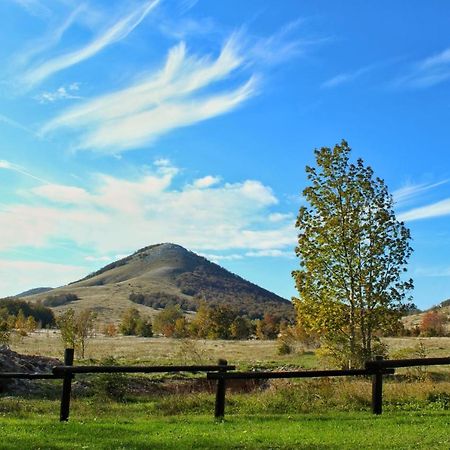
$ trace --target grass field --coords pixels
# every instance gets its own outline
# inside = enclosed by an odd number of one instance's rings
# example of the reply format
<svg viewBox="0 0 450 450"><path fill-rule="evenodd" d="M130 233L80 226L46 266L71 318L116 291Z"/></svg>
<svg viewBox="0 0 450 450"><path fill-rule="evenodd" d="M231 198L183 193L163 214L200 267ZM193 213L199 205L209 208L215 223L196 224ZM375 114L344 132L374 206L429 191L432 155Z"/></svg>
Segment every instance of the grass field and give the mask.
<svg viewBox="0 0 450 450"><path fill-rule="evenodd" d="M99 335L89 341L86 352L86 359L101 360L112 356L119 362L134 362L138 364L146 363L150 364L204 362L215 362L220 358L225 358L232 364L247 366L252 365L276 366L281 367L285 365L297 365L307 368L316 367L319 363L311 352L304 352L300 345L294 354L284 355L278 355L276 341L253 340L241 341L211 340L196 340L188 341L160 337L154 338L142 338L131 336L106 337ZM391 356L396 357L420 357L416 355L418 344L422 343L425 350L426 356L450 356L450 338L446 338L386 338ZM32 334L24 337L14 336L11 348L19 353L28 354L36 354L61 358L63 354L63 346L58 333L51 330Z"/></svg>
<svg viewBox="0 0 450 450"><path fill-rule="evenodd" d="M227 395L226 418L220 422L214 421L214 386L207 387L198 375L196 379L167 376L163 378L148 376L80 375L75 378L70 423L59 423L59 403L60 381L42 382L43 389L28 397L0 396L0 449L198 449L230 448L243 449L404 449L411 448L434 449L450 449L450 370L442 366L426 370L406 369L393 378L386 378L384 386L384 414L378 418L370 413L371 381L366 378L348 378L297 380L271 380L244 390L230 386ZM106 337L98 336L90 342L85 363L113 357L120 363L128 362L137 364L211 362L224 357L242 369L253 367L286 368L293 366L308 368L321 366L321 362L312 351L279 356L275 341L186 341L162 338ZM393 357L416 357L419 350L429 356L448 356L450 352L450 338L386 338ZM12 350L24 353L61 357L63 348L58 335L50 331L13 339Z"/></svg>
<svg viewBox="0 0 450 450"><path fill-rule="evenodd" d="M120 449L232 449L330 449L334 448L349 449L408 449L412 448L433 449L448 449L450 445L450 413L443 411L411 412L405 413L391 412L379 417L375 417L365 412L353 413L297 414L288 416L264 415L253 417L243 415L230 417L221 422L216 422L209 416L148 417L144 410L129 410L124 407L118 416L98 417L86 414L82 420L72 420L68 423L58 423L56 417L42 416L0 418L0 425L2 430L1 449Z"/></svg>

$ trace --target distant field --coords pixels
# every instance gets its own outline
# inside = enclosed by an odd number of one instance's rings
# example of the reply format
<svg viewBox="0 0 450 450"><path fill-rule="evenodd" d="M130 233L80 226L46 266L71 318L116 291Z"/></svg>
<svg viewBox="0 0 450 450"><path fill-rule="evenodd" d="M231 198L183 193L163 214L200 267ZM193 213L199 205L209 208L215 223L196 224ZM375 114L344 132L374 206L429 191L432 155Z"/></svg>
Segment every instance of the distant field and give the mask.
<svg viewBox="0 0 450 450"><path fill-rule="evenodd" d="M143 338L131 336L123 336L111 337L97 336L89 341L86 353L87 358L99 360L109 357L113 357L120 361L128 361L156 363L185 362L213 362L220 358L226 358L230 363L243 364L249 364L298 365L306 367L316 366L317 362L313 352L303 352L300 346L294 354L279 356L277 352L277 341L261 341L257 340L241 341L207 340L186 340L163 338ZM422 343L425 350L426 356L450 356L450 338L446 338L386 338L385 341L388 345L392 357L417 357L418 344ZM19 353L30 354L37 354L56 357L62 357L63 347L58 333L54 331L44 331L21 338L15 336L12 343L11 348Z"/></svg>

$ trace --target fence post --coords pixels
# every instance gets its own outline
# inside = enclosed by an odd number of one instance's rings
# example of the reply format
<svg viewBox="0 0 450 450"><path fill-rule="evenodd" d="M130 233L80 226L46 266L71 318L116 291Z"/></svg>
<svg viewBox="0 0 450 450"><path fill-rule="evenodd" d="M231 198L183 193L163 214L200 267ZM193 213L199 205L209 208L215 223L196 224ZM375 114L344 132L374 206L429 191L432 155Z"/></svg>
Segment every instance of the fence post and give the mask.
<svg viewBox="0 0 450 450"><path fill-rule="evenodd" d="M217 382L215 406L215 418L223 418L225 410L225 401L226 383L224 378L218 378ZM227 364L227 360L219 359L218 363L220 366L224 366L224 368L219 369L219 372L226 373L227 369L226 368Z"/></svg>
<svg viewBox="0 0 450 450"><path fill-rule="evenodd" d="M377 414L378 415L382 414L382 400L383 378L383 371L381 367L376 367L376 372L372 376L372 410L373 414ZM383 360L383 356L375 356L375 361L379 361Z"/></svg>
<svg viewBox="0 0 450 450"><path fill-rule="evenodd" d="M63 380L61 400L60 411L60 421L68 421L69 415L70 404L71 390L71 386L73 375L71 372L65 372ZM64 366L72 366L74 358L74 348L66 348L64 355Z"/></svg>

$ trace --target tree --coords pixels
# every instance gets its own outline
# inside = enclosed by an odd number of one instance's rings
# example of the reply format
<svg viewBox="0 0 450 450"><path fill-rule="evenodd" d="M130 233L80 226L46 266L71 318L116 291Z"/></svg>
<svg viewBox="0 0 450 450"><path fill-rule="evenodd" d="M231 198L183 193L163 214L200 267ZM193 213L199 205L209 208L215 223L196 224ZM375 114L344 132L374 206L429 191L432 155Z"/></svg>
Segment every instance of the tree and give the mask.
<svg viewBox="0 0 450 450"><path fill-rule="evenodd" d="M445 314L440 311L436 310L432 310L425 313L422 317L420 325L420 334L424 336L445 336L445 323L447 322L447 318Z"/></svg>
<svg viewBox="0 0 450 450"><path fill-rule="evenodd" d="M151 320L142 318L140 317L137 321L136 326L135 333L137 336L146 337L153 337L152 324Z"/></svg>
<svg viewBox="0 0 450 450"><path fill-rule="evenodd" d="M177 320L183 317L183 313L178 305L171 305L167 306L155 316L153 326L155 332L162 334L167 337L171 337L174 333Z"/></svg>
<svg viewBox="0 0 450 450"><path fill-rule="evenodd" d="M87 309L80 311L76 319L76 330L77 338L79 346L81 353L81 357L84 358L86 346L88 341L94 334L96 314L92 310Z"/></svg>
<svg viewBox="0 0 450 450"><path fill-rule="evenodd" d="M230 327L230 334L233 339L241 340L245 340L249 339L253 332L254 328L252 323L247 317L239 316L234 319L234 320Z"/></svg>
<svg viewBox="0 0 450 450"><path fill-rule="evenodd" d="M71 307L68 310L59 316L56 320L57 325L60 330L62 340L65 346L74 349L80 350L82 359L83 357L84 359L86 346L89 339L93 336L96 314L90 310L82 310L77 315Z"/></svg>
<svg viewBox="0 0 450 450"><path fill-rule="evenodd" d="M266 313L262 319L256 322L256 337L261 340L272 339L276 339L278 334L280 330L280 325L279 320L269 313Z"/></svg>
<svg viewBox="0 0 450 450"><path fill-rule="evenodd" d="M0 346L4 345L7 346L9 345L11 328L8 322L9 315L8 314L8 310L5 308L1 308L0 311Z"/></svg>
<svg viewBox="0 0 450 450"><path fill-rule="evenodd" d="M121 320L122 318L119 328L120 332L125 335L136 335L136 330L137 322L140 317L139 311L135 308L131 307L126 310L123 314Z"/></svg>
<svg viewBox="0 0 450 450"><path fill-rule="evenodd" d="M302 193L308 204L300 208L296 224L298 231L298 245L295 252L300 259L300 269L292 272L300 298L294 299L298 320L303 327L321 336L323 342L344 367L351 367L360 365L380 350L377 334L399 320L400 311L409 289L413 287L412 280L402 281L402 275L412 251L410 244L410 233L403 223L397 220L393 208L393 200L383 180L374 177L373 170L359 158L355 164L349 161L351 150L346 142L331 149L325 147L315 151L317 167L305 167L310 184Z"/></svg>

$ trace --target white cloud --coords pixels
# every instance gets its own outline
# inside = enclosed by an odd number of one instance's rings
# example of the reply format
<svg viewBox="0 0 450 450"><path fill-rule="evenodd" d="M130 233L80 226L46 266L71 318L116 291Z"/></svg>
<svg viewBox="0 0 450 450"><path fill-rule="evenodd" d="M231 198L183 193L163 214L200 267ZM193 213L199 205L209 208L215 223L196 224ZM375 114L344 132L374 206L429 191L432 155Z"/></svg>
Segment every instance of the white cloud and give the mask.
<svg viewBox="0 0 450 450"><path fill-rule="evenodd" d="M300 18L286 24L275 33L268 37L264 38L256 38L253 42L249 44L247 50L255 62L261 62L267 64L279 64L298 56L304 53L309 46L317 44L320 40L312 40L296 38L292 37L293 33L304 23L304 19Z"/></svg>
<svg viewBox="0 0 450 450"><path fill-rule="evenodd" d="M234 254L222 255L218 254L206 253L199 252L200 255L215 263L219 263L222 261L227 261L240 260L244 258L245 257L241 254Z"/></svg>
<svg viewBox="0 0 450 450"><path fill-rule="evenodd" d="M204 177L194 180L193 185L194 188L202 189L203 188L208 188L220 182L220 177L216 177L209 175Z"/></svg>
<svg viewBox="0 0 450 450"><path fill-rule="evenodd" d="M398 216L399 220L406 221L411 221L439 217L446 216L450 215L450 197L441 201L430 204L425 206L414 208L408 211L400 213Z"/></svg>
<svg viewBox="0 0 450 450"><path fill-rule="evenodd" d="M86 275L86 268L81 266L67 265L44 262L40 261L0 260L0 296L15 295L31 288L49 286L55 287L66 284L74 280Z"/></svg>
<svg viewBox="0 0 450 450"><path fill-rule="evenodd" d="M450 78L450 47L440 52L428 57L414 64L408 73L395 80L393 84L394 87L421 88L428 88L446 81Z"/></svg>
<svg viewBox="0 0 450 450"><path fill-rule="evenodd" d="M59 87L56 91L50 92L49 91L43 92L35 97L39 102L43 104L48 103L53 103L57 101L63 100L74 99L81 99L80 95L76 95L76 93L79 89L79 83L73 83L68 86L63 86Z"/></svg>
<svg viewBox="0 0 450 450"><path fill-rule="evenodd" d="M407 184L401 188L396 190L392 193L394 200L397 205L405 203L415 199L422 194L426 192L444 184L448 183L450 180L443 180L438 182L434 183Z"/></svg>
<svg viewBox="0 0 450 450"><path fill-rule="evenodd" d="M49 182L39 177L38 177L27 171L25 169L18 165L5 160L0 160L0 169L10 170L33 179L40 182L41 183L45 183L45 184L49 183Z"/></svg>
<svg viewBox="0 0 450 450"><path fill-rule="evenodd" d="M89 190L76 186L50 184L33 188L26 192L26 198L31 204L5 205L0 214L0 250L19 247L41 247L50 246L54 240L72 241L80 247L91 248L93 253L103 255L129 252L155 242L175 242L187 247L207 251L220 251L237 249L241 251L282 250L295 244L295 230L291 220L273 222L267 221L267 216L278 201L270 188L255 180L248 180L238 183L216 183L207 188L188 185L181 189L174 188L174 179L178 171L175 167L162 166L157 168L155 173L131 181L104 175L96 175L96 186Z"/></svg>
<svg viewBox="0 0 450 450"><path fill-rule="evenodd" d="M109 262L114 260L114 258L107 256L101 256L89 255L84 258L84 259L89 262Z"/></svg>
<svg viewBox="0 0 450 450"><path fill-rule="evenodd" d="M34 135L35 133L34 131L18 122L4 115L0 114L0 122L4 123L10 126L21 130Z"/></svg>
<svg viewBox="0 0 450 450"><path fill-rule="evenodd" d="M269 214L268 219L271 222L282 222L288 220L293 220L294 217L293 214L289 213L280 213L276 212L278 213L273 213Z"/></svg>
<svg viewBox="0 0 450 450"><path fill-rule="evenodd" d="M115 23L98 36L87 45L73 52L63 54L52 59L46 61L36 67L29 69L22 77L22 81L26 86L30 87L40 83L47 78L55 73L79 63L95 55L106 47L124 38L136 28L148 14L159 2L159 0L152 0L146 2L139 8Z"/></svg>
<svg viewBox="0 0 450 450"><path fill-rule="evenodd" d="M33 15L42 17L46 17L51 13L48 7L44 5L41 1L37 0L12 0L12 2L17 4L23 8L29 13Z"/></svg>
<svg viewBox="0 0 450 450"><path fill-rule="evenodd" d="M187 126L225 113L234 109L257 92L257 78L253 75L243 84L229 91L201 95L200 91L228 77L245 62L240 54L237 41L237 35L233 35L224 45L218 57L214 60L208 57L197 57L188 55L185 44L181 43L169 51L165 65L159 72L146 77L140 82L122 90L90 100L67 110L46 125L41 132L45 133L63 127L82 129L84 132L77 148L113 154L150 143L162 135L176 128Z"/></svg>
<svg viewBox="0 0 450 450"><path fill-rule="evenodd" d="M15 55L14 59L17 64L24 67L34 57L39 54L44 52L49 49L58 44L65 33L72 25L82 12L86 12L86 4L79 4L76 8L72 10L66 19L62 23L55 27L52 27L50 33L39 39L33 42L24 50Z"/></svg>
<svg viewBox="0 0 450 450"><path fill-rule="evenodd" d="M333 88L343 84L347 84L352 82L359 78L365 74L373 70L377 66L373 65L369 65L356 70L352 72L347 72L339 74L329 79L322 83L321 88Z"/></svg>
<svg viewBox="0 0 450 450"><path fill-rule="evenodd" d="M292 246L292 250L288 251L276 249L272 249L256 251L247 252L245 255L251 257L275 257L279 258L280 257L294 259L295 255L293 247Z"/></svg>

